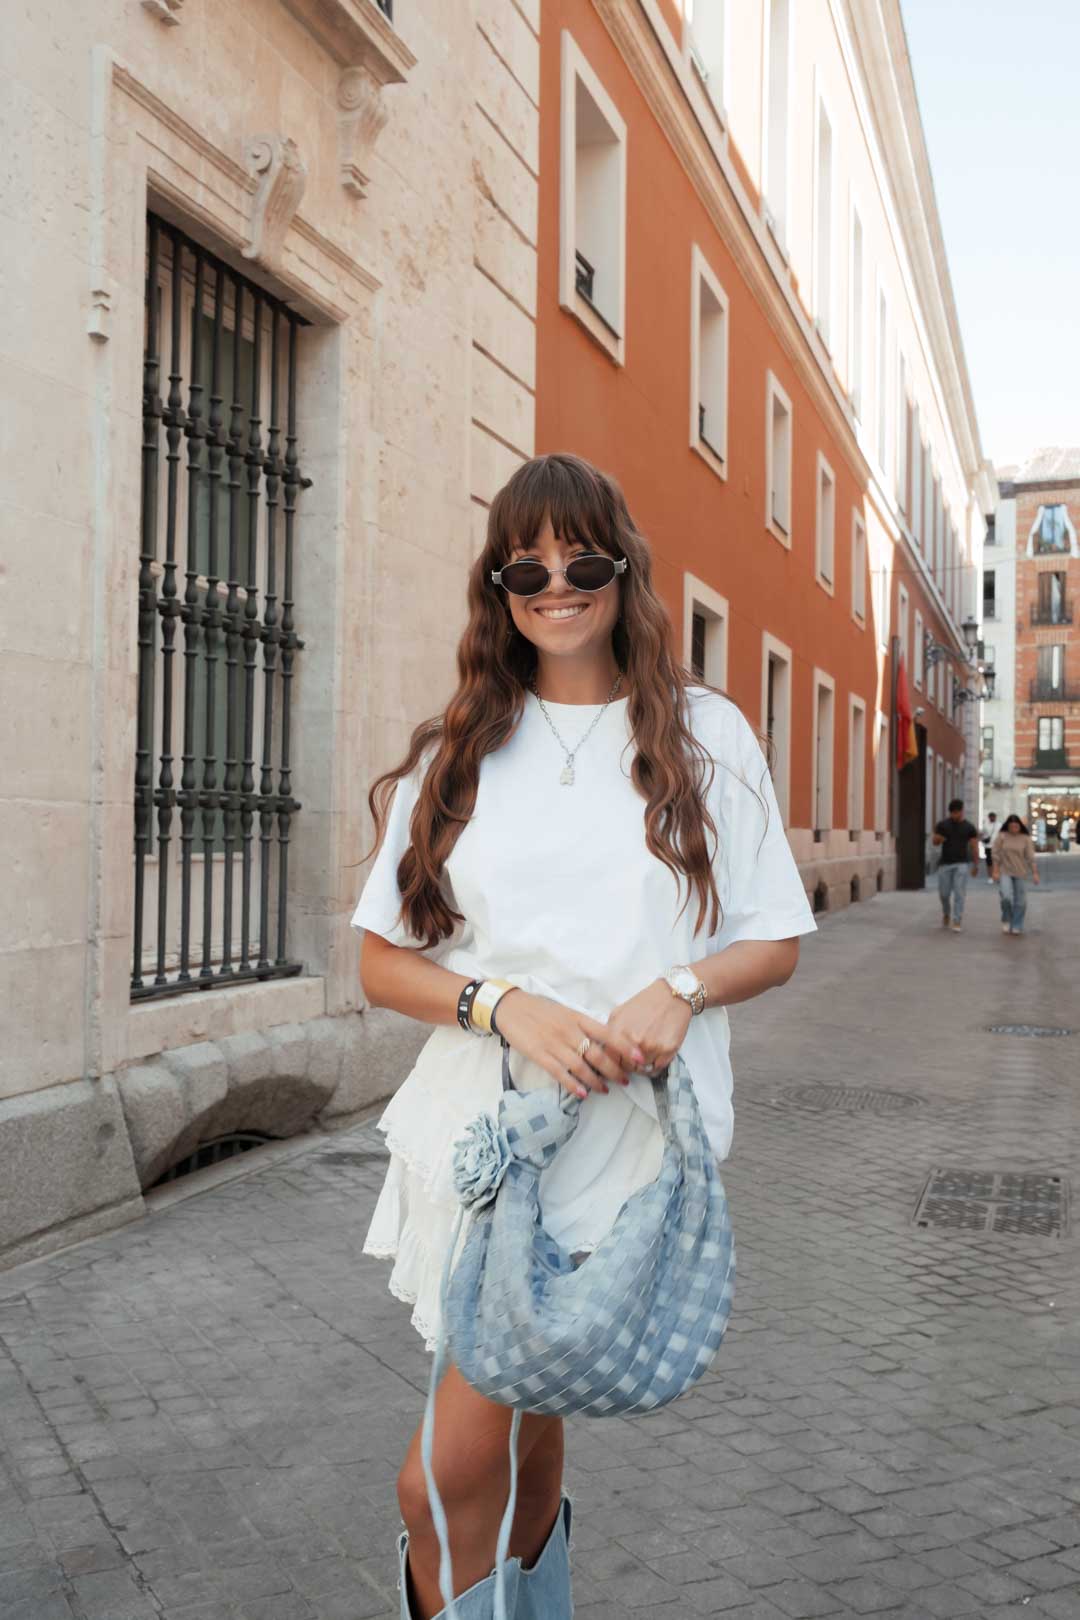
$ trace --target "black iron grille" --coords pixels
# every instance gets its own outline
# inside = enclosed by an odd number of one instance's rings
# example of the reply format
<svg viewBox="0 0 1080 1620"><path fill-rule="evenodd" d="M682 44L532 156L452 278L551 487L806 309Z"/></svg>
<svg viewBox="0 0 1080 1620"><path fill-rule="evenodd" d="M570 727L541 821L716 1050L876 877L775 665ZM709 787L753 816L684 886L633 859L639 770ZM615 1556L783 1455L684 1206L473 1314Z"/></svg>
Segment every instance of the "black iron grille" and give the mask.
<svg viewBox="0 0 1080 1620"><path fill-rule="evenodd" d="M1006 1035L1033 1038L1053 1038L1067 1036L1075 1032L1068 1028L1055 1026L1039 1026L1023 1024L997 1025L988 1027L988 1032L997 1035Z"/></svg>
<svg viewBox="0 0 1080 1620"><path fill-rule="evenodd" d="M192 1152L176 1163L153 1184L155 1188L169 1184L197 1171L223 1162L281 1139L260 1131L235 1131L201 1144Z"/></svg>
<svg viewBox="0 0 1080 1620"><path fill-rule="evenodd" d="M298 648L293 591L298 496L309 485L299 463L296 400L298 315L153 213L148 221L143 414L141 547L139 581L132 997L137 999L298 973L286 950L288 859L292 818L301 807L293 792L290 752L291 687Z"/></svg>

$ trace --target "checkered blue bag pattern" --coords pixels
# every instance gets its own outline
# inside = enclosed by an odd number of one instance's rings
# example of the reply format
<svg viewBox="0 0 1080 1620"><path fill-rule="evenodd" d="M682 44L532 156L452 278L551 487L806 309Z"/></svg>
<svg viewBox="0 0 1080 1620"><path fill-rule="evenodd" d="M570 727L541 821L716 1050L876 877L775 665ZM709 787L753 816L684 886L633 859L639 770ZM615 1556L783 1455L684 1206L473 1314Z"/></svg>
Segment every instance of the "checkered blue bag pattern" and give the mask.
<svg viewBox="0 0 1080 1620"><path fill-rule="evenodd" d="M606 1238L578 1263L545 1230L540 1204L539 1177L576 1128L581 1103L560 1088L518 1093L510 1076L509 1049L503 1044L503 1092L496 1120L485 1114L472 1121L455 1147L454 1177L464 1211L471 1208L472 1219L456 1266L457 1230L442 1284L443 1321L424 1424L425 1473L443 1555L440 1576L448 1620L455 1616L445 1518L430 1468L434 1392L448 1358L480 1394L516 1410L511 1433L511 1493L499 1538L496 1569L505 1562L516 1494L516 1443L521 1411L599 1416L655 1410L678 1397L701 1377L718 1351L730 1314L735 1278L735 1253L726 1197L686 1065L679 1055L653 1086L665 1145L659 1175L628 1198ZM495 1617L504 1620L505 1603L496 1587Z"/></svg>

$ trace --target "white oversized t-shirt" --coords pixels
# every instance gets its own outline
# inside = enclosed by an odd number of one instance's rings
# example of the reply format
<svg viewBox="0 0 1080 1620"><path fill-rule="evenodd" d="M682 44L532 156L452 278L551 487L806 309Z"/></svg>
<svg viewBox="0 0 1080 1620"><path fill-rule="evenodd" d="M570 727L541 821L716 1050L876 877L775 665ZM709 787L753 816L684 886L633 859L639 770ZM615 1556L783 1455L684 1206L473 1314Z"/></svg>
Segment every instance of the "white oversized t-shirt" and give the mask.
<svg viewBox="0 0 1080 1620"><path fill-rule="evenodd" d="M679 914L686 887L645 847L644 801L629 777L634 754L626 698L611 704L575 759L575 784L559 783L565 759L533 695L528 694L522 718L512 738L481 763L475 810L446 863L454 907L465 917L453 936L425 955L454 972L472 977L499 977L605 1021L612 1010L676 964L692 963L742 940L778 940L814 931L815 923L786 837L763 753L750 727L732 702L704 688L690 689L692 731L717 764L707 800L720 840L714 866L723 917L717 933L696 932L697 894ZM730 1151L733 1125L728 1015L724 1007L709 1007L691 1021L681 1050L693 1079L710 1141L720 1159ZM351 922L399 946L421 947L402 925L396 870L409 842L409 824L421 780L418 772L398 783L384 839ZM594 706L546 705L568 748L573 749L596 714ZM652 1112L649 1082L632 1083Z"/></svg>

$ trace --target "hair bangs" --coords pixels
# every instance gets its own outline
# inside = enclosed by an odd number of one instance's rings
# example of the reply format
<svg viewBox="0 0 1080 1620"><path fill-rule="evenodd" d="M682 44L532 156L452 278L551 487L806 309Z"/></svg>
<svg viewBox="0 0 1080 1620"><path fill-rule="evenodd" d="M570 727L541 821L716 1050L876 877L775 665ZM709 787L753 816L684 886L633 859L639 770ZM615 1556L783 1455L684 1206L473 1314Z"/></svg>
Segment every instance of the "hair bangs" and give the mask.
<svg viewBox="0 0 1080 1620"><path fill-rule="evenodd" d="M548 521L556 538L566 543L578 543L620 558L623 552L618 540L616 515L600 479L596 477L593 469L571 457L548 455L526 464L496 498L491 510L491 539L500 562L507 560L515 547L530 549Z"/></svg>

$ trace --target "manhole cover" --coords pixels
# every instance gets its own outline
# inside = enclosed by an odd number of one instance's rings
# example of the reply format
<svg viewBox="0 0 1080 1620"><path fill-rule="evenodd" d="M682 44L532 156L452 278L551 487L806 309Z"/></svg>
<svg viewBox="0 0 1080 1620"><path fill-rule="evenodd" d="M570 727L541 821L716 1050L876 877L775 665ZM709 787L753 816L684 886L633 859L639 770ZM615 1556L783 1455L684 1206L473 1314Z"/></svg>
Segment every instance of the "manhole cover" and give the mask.
<svg viewBox="0 0 1080 1620"><path fill-rule="evenodd" d="M1024 1024L1007 1024L988 1027L989 1033L997 1035L1004 1035L1039 1038L1065 1037L1074 1034L1074 1030L1065 1027L1047 1026L1040 1026Z"/></svg>
<svg viewBox="0 0 1080 1620"><path fill-rule="evenodd" d="M1067 1231L1069 1206L1067 1181L1058 1174L1035 1171L995 1171L937 1167L929 1175L914 1216L914 1223L923 1229L1059 1237Z"/></svg>
<svg viewBox="0 0 1080 1620"><path fill-rule="evenodd" d="M860 1088L837 1085L808 1084L792 1088L785 1093L786 1098L800 1106L816 1110L831 1110L852 1113L894 1114L907 1112L922 1105L925 1099L915 1094L872 1088Z"/></svg>

